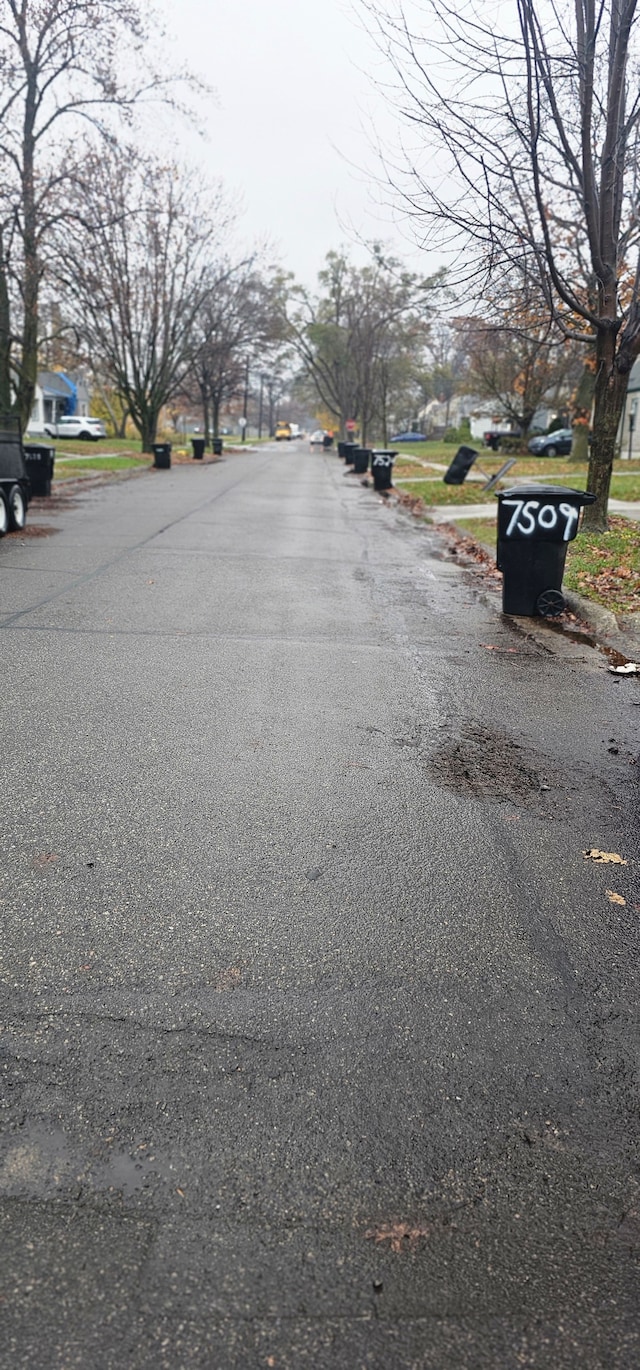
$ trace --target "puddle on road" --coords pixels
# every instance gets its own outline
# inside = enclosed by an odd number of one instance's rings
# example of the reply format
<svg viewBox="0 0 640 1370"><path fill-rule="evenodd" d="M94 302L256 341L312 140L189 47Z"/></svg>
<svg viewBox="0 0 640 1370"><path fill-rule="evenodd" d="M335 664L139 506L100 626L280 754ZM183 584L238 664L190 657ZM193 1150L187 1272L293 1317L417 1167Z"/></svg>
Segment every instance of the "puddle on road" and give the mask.
<svg viewBox="0 0 640 1370"><path fill-rule="evenodd" d="M631 658L627 655L610 646L597 641L596 637L588 631L569 628L560 624L555 623L551 620L544 620L545 627L577 644L586 645L598 651L607 658L610 665L617 666L629 664Z"/></svg>
<svg viewBox="0 0 640 1370"><path fill-rule="evenodd" d="M167 1183L176 1189L180 1168L165 1155L142 1143L129 1149L116 1149L104 1160L97 1159L106 1150L100 1138L89 1150L63 1132L59 1126L39 1121L27 1124L9 1138L0 1162L0 1195L43 1197L75 1190L80 1186L88 1191L120 1193L125 1199Z"/></svg>

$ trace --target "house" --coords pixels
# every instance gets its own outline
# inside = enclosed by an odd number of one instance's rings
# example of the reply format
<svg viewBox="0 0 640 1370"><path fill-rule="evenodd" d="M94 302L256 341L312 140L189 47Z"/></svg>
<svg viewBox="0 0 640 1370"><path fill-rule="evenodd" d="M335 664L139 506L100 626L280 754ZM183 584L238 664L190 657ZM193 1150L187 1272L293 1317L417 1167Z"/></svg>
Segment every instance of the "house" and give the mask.
<svg viewBox="0 0 640 1370"><path fill-rule="evenodd" d="M515 395L510 407L505 399L502 405L496 406L496 402L471 394L453 396L449 401L431 400L418 414L419 428L430 436L440 435L448 427L459 428L463 419L469 419L471 439L481 441L486 430L508 433L515 427L508 415L509 407L517 412L518 401ZM546 431L557 410L542 405L533 416L531 431Z"/></svg>
<svg viewBox="0 0 640 1370"><path fill-rule="evenodd" d="M640 357L634 364L630 372L625 403L618 431L618 438L619 456L624 459L631 458L640 459Z"/></svg>
<svg viewBox="0 0 640 1370"><path fill-rule="evenodd" d="M71 377L61 372L43 371L38 373L33 407L28 427L29 433L34 436L44 434L45 424L54 423L64 415L88 415L90 411L90 395L88 387L83 378L78 375Z"/></svg>

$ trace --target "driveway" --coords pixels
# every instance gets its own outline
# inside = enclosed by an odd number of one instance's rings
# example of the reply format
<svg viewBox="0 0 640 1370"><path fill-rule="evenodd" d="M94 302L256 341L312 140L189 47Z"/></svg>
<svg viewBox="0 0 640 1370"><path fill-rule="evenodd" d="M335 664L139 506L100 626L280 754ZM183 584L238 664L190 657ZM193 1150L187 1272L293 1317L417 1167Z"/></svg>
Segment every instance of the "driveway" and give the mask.
<svg viewBox="0 0 640 1370"><path fill-rule="evenodd" d="M336 456L273 447L210 465L192 464L93 489L31 516L31 534L0 543L3 749L2 880L3 1077L0 1188L2 1247L0 1362L4 1370L146 1370L288 1368L487 1370L517 1367L629 1370L640 1361L637 831L638 681L611 676L600 652L543 630L534 638L500 615L431 531L346 479Z"/></svg>

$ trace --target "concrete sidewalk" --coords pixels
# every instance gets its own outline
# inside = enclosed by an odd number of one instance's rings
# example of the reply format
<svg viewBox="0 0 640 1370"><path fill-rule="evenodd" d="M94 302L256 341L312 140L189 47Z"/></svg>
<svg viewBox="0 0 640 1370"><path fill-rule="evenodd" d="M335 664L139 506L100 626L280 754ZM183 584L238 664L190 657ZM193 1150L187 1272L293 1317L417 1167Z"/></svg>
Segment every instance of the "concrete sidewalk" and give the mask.
<svg viewBox="0 0 640 1370"><path fill-rule="evenodd" d="M495 519L497 514L497 501L475 505L427 506L426 511L430 519L435 523L448 522L457 522L467 519L483 519L488 518ZM619 514L629 519L636 521L640 520L640 502L628 502L615 499L610 499L609 504L609 509L611 513Z"/></svg>

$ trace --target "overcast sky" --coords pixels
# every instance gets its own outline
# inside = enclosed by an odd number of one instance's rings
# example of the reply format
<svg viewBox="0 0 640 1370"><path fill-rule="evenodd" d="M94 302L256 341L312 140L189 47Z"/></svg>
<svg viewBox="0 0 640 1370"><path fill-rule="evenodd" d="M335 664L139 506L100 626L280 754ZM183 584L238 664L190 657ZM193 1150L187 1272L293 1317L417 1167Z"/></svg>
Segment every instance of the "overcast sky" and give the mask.
<svg viewBox="0 0 640 1370"><path fill-rule="evenodd" d="M372 118L383 131L392 128L392 115L367 76L377 64L373 46L354 16L348 0L178 0L155 0L176 40L170 50L216 88L217 102L203 108L209 142L189 146L209 176L221 176L228 186L240 192L245 206L240 230L246 241L267 235L279 250L282 264L311 286L327 252L359 237L402 243L387 211L378 205L367 172L377 165L369 130Z"/></svg>

